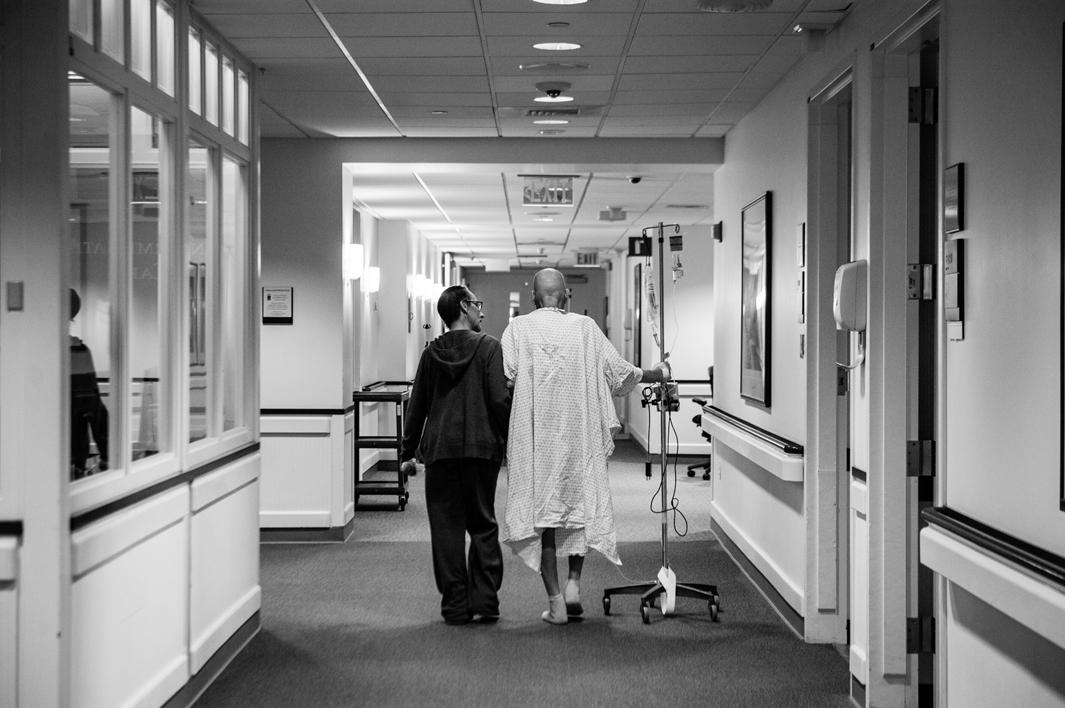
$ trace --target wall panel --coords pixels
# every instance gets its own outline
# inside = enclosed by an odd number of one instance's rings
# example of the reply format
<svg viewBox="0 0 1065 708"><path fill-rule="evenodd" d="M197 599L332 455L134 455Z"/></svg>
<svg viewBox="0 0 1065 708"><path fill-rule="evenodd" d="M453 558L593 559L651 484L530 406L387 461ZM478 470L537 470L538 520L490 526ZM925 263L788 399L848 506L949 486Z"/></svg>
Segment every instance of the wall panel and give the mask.
<svg viewBox="0 0 1065 708"><path fill-rule="evenodd" d="M192 486L191 544L189 641L191 672L196 673L225 641L260 608L258 515L259 511L258 456L252 456L196 480Z"/></svg>
<svg viewBox="0 0 1065 708"><path fill-rule="evenodd" d="M182 486L81 529L72 536L73 581L71 593L71 705L76 706L110 708L127 705L160 705L188 680L187 630L188 626L188 486Z"/></svg>

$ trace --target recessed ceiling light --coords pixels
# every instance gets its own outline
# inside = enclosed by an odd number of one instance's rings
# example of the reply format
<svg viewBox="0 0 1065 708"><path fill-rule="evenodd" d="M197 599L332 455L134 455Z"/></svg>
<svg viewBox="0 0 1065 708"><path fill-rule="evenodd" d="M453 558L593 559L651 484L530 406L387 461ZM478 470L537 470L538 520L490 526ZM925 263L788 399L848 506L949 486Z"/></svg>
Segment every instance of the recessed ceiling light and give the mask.
<svg viewBox="0 0 1065 708"><path fill-rule="evenodd" d="M555 103L570 102L574 100L574 98L570 96L563 96L539 96L534 98L535 103L536 102Z"/></svg>
<svg viewBox="0 0 1065 708"><path fill-rule="evenodd" d="M550 135L557 135L565 133L565 130L559 129L542 129L538 131L539 135L547 136Z"/></svg>
<svg viewBox="0 0 1065 708"><path fill-rule="evenodd" d="M533 121L534 124L541 125L566 125L570 121L562 119L545 119L543 120L539 120Z"/></svg>
<svg viewBox="0 0 1065 708"><path fill-rule="evenodd" d="M535 2L540 4L555 5L567 5L584 4L589 0L532 0Z"/></svg>
<svg viewBox="0 0 1065 708"><path fill-rule="evenodd" d="M553 222L553 217L547 216L536 216L538 217L533 217L533 221L540 222Z"/></svg>
<svg viewBox="0 0 1065 708"><path fill-rule="evenodd" d="M568 73L572 72L585 71L589 69L589 65L580 63L542 62L536 63L519 64L518 69L522 71L550 72L557 73Z"/></svg>
<svg viewBox="0 0 1065 708"><path fill-rule="evenodd" d="M583 46L579 43L567 42L541 42L533 45L533 48L546 51L567 51L579 49Z"/></svg>
<svg viewBox="0 0 1065 708"><path fill-rule="evenodd" d="M432 110L429 112L433 115L445 115L449 112L446 110L438 109L436 110Z"/></svg>

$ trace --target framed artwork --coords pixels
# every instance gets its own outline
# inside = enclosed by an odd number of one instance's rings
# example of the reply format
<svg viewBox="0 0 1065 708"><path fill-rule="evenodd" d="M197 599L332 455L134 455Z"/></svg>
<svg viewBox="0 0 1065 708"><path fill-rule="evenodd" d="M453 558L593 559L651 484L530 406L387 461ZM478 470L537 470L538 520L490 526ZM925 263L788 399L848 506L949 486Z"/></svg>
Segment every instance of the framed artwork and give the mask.
<svg viewBox="0 0 1065 708"><path fill-rule="evenodd" d="M642 312L643 290L642 264L636 264L634 268L634 284L633 291L634 295L632 315L633 363L637 366L642 366Z"/></svg>
<svg viewBox="0 0 1065 708"><path fill-rule="evenodd" d="M771 193L767 191L742 209L741 319L740 326L741 355L740 394L743 398L766 407L770 406L771 376L770 365L771 355L771 246L772 240L771 217Z"/></svg>

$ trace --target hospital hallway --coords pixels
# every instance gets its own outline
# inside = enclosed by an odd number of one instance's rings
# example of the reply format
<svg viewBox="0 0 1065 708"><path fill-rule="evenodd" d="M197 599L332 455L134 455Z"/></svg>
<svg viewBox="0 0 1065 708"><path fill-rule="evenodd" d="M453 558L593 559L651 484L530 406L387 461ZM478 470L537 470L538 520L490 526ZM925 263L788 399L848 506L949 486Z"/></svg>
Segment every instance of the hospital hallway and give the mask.
<svg viewBox="0 0 1065 708"><path fill-rule="evenodd" d="M675 479L672 465L666 475L688 524L686 537L678 538L671 515L667 556L679 582L716 584L721 598L720 622L712 622L704 601L677 597L675 614L665 618L653 609L649 626L642 623L637 595L615 595L609 617L602 612L603 589L629 583L602 555L590 554L582 581L583 619L564 626L547 625L539 617L546 605L541 580L505 547L500 621L493 625L445 626L433 581L422 473L410 478L410 501L405 511L359 506L352 537L346 543L261 545L262 629L198 700L196 706L563 706L568 705L849 706L847 663L833 646L805 643L782 621L709 530L712 482L686 476L685 465L695 461L681 457ZM660 481L656 463L652 480L644 477L642 451L632 442L620 440L609 467L623 573L635 581L652 579L661 565L661 521L649 506ZM502 518L506 496L504 467L497 493L497 517Z"/></svg>

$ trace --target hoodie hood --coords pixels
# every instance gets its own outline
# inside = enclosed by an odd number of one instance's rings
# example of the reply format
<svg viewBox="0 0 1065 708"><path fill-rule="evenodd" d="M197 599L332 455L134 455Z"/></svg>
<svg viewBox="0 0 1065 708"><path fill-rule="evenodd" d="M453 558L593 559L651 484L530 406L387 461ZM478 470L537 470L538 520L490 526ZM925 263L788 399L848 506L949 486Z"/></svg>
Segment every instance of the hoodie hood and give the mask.
<svg viewBox="0 0 1065 708"><path fill-rule="evenodd" d="M474 359L477 351L486 336L484 333L467 330L457 330L447 332L434 340L429 345L429 356L439 365L441 373L447 378L453 380L460 378Z"/></svg>

